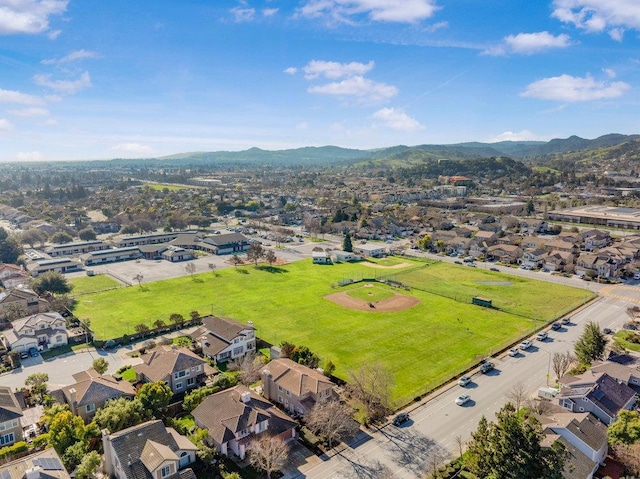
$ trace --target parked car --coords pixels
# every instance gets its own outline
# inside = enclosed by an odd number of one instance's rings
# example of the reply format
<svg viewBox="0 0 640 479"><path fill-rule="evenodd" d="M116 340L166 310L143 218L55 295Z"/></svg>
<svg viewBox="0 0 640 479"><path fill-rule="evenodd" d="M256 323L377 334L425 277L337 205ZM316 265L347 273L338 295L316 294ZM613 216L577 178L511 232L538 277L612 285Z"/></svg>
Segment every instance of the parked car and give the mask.
<svg viewBox="0 0 640 479"><path fill-rule="evenodd" d="M537 334L536 337L537 340L542 341L546 340L548 338L548 334L546 331L542 331Z"/></svg>
<svg viewBox="0 0 640 479"><path fill-rule="evenodd" d="M461 261L457 260L453 262L456 264L462 265L463 263Z"/></svg>
<svg viewBox="0 0 640 479"><path fill-rule="evenodd" d="M405 412L401 412L394 417L392 421L393 425L398 426L402 425L404 423L409 420L409 413Z"/></svg>
<svg viewBox="0 0 640 479"><path fill-rule="evenodd" d="M551 329L555 331L559 330L562 326L560 322L555 322L551 325Z"/></svg>
<svg viewBox="0 0 640 479"><path fill-rule="evenodd" d="M20 357L21 359L25 359L29 357L29 355L27 351L21 351L20 353Z"/></svg>
<svg viewBox="0 0 640 479"><path fill-rule="evenodd" d="M490 270L491 271L499 272L500 271L499 269L495 267L491 267Z"/></svg>
<svg viewBox="0 0 640 479"><path fill-rule="evenodd" d="M605 334L613 334L613 331L609 328L605 328L601 331Z"/></svg>
<svg viewBox="0 0 640 479"><path fill-rule="evenodd" d="M519 354L519 349L514 347L515 348L511 348L508 353L510 355L508 356L514 357L518 356L520 353Z"/></svg>
<svg viewBox="0 0 640 479"><path fill-rule="evenodd" d="M460 406L465 404L466 403L471 399L469 395L468 394L464 394L459 396L455 399L455 403Z"/></svg>
<svg viewBox="0 0 640 479"><path fill-rule="evenodd" d="M561 319L561 323L562 325L566 325L570 324L570 319L569 317L565 317Z"/></svg>
<svg viewBox="0 0 640 479"><path fill-rule="evenodd" d="M525 350L529 349L532 345L533 344L531 340L525 340L520 343L519 347L521 350Z"/></svg>
<svg viewBox="0 0 640 479"><path fill-rule="evenodd" d="M28 352L30 357L37 357L39 354L39 352L37 348L35 347L31 347Z"/></svg>
<svg viewBox="0 0 640 479"><path fill-rule="evenodd" d="M473 379L469 376L463 376L458 380L458 384L463 387L470 383L472 380Z"/></svg>
<svg viewBox="0 0 640 479"><path fill-rule="evenodd" d="M485 374L494 369L495 367L494 363L490 362L484 362L480 368L480 372L484 374Z"/></svg>
<svg viewBox="0 0 640 479"><path fill-rule="evenodd" d="M474 263L467 263L467 266L471 267L475 267L473 268L477 267Z"/></svg>

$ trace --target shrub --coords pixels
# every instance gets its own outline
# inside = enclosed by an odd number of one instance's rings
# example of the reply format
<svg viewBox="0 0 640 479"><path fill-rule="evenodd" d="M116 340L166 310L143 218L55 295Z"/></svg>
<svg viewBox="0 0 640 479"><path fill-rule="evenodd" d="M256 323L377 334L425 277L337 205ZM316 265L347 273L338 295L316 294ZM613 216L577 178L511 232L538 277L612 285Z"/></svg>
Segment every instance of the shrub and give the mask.
<svg viewBox="0 0 640 479"><path fill-rule="evenodd" d="M0 448L0 459L4 459L12 456L19 453L27 451L28 447L27 443L23 441L19 441L10 446L5 446L7 447Z"/></svg>
<svg viewBox="0 0 640 479"><path fill-rule="evenodd" d="M49 439L49 435L48 433L44 433L34 438L32 442L32 446L37 449L45 447L48 443Z"/></svg>

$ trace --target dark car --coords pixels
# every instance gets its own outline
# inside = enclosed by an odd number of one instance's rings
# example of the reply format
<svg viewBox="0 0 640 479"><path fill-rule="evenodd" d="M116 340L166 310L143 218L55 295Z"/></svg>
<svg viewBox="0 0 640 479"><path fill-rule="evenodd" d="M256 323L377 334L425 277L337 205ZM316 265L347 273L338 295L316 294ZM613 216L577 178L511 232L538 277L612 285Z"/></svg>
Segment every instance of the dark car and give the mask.
<svg viewBox="0 0 640 479"><path fill-rule="evenodd" d="M494 363L490 362L486 362L485 364L484 362L480 368L480 372L484 374L485 374L494 369L495 367Z"/></svg>
<svg viewBox="0 0 640 479"><path fill-rule="evenodd" d="M492 271L499 272L500 270L498 268L492 267L489 269Z"/></svg>
<svg viewBox="0 0 640 479"><path fill-rule="evenodd" d="M456 264L462 265L462 262L458 260L454 261L455 265Z"/></svg>
<svg viewBox="0 0 640 479"><path fill-rule="evenodd" d="M32 357L37 357L39 354L39 352L37 348L33 347L32 346L29 350L29 355Z"/></svg>
<svg viewBox="0 0 640 479"><path fill-rule="evenodd" d="M555 322L551 325L551 329L554 330L559 330L561 327L562 326L561 323L557 322Z"/></svg>
<svg viewBox="0 0 640 479"><path fill-rule="evenodd" d="M605 328L601 331L605 334L611 334L614 332L609 328Z"/></svg>
<svg viewBox="0 0 640 479"><path fill-rule="evenodd" d="M392 421L393 425L398 426L402 425L404 423L409 420L409 413L405 412L403 412L398 414L394 417Z"/></svg>

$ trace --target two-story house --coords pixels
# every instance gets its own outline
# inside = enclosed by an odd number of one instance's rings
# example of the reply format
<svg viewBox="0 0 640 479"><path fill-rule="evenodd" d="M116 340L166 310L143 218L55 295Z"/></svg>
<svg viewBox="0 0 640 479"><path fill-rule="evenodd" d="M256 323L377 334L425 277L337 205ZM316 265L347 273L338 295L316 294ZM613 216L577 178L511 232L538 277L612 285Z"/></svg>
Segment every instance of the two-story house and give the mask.
<svg viewBox="0 0 640 479"><path fill-rule="evenodd" d="M583 244L582 246L585 251L593 251L597 249L603 248L609 245L612 240L608 231L593 229L581 233L583 240Z"/></svg>
<svg viewBox="0 0 640 479"><path fill-rule="evenodd" d="M4 447L23 440L23 429L20 421L23 416L22 410L17 400L10 387L0 386L0 447Z"/></svg>
<svg viewBox="0 0 640 479"><path fill-rule="evenodd" d="M2 464L0 475L3 479L72 479L64 467L60 457L53 448L48 448L19 458L7 463Z"/></svg>
<svg viewBox="0 0 640 479"><path fill-rule="evenodd" d="M192 414L198 427L208 430L209 437L219 452L226 455L234 454L243 459L250 448L252 439L256 436L268 431L272 435L286 440L295 438L297 423L264 398L244 386L239 385L234 387L211 395L205 398L200 405L193 410Z"/></svg>
<svg viewBox="0 0 640 479"><path fill-rule="evenodd" d="M15 288L21 285L29 284L30 277L20 266L13 264L0 264L0 284L6 289L10 289Z"/></svg>
<svg viewBox="0 0 640 479"><path fill-rule="evenodd" d="M580 376L564 376L560 381L562 387L557 397L560 405L571 412L591 412L604 424L609 425L616 420L619 411L623 409L631 410L635 407L637 395L635 391L628 386L617 381L606 373L596 373L588 371Z"/></svg>
<svg viewBox="0 0 640 479"><path fill-rule="evenodd" d="M524 251L521 258L520 262L521 266L527 269L537 269L543 264L547 254L546 250L542 249L536 249L534 250Z"/></svg>
<svg viewBox="0 0 640 479"><path fill-rule="evenodd" d="M0 318L8 314L12 314L15 319L15 313L22 313L17 317L23 317L41 312L45 312L49 310L49 303L46 299L41 298L32 290L23 286L19 286L7 291L0 293Z"/></svg>
<svg viewBox="0 0 640 479"><path fill-rule="evenodd" d="M48 312L46 313L40 313L16 320L12 322L12 329L3 332L4 335L2 340L5 346L9 349L22 352L34 347L39 349L59 347L68 344L68 336L65 319L59 314L55 312Z"/></svg>
<svg viewBox="0 0 640 479"><path fill-rule="evenodd" d="M573 272L574 266L574 256L572 253L564 251L555 250L548 253L545 257L543 263L544 268L550 271L556 271Z"/></svg>
<svg viewBox="0 0 640 479"><path fill-rule="evenodd" d="M148 353L141 356L142 363L133 366L139 380L143 382L152 382L163 381L167 383L175 394L192 389L201 385L214 371L205 360L186 348L167 347L169 348L157 348Z"/></svg>
<svg viewBox="0 0 640 479"><path fill-rule="evenodd" d="M91 421L97 410L102 408L107 401L123 397L130 399L135 398L135 390L132 384L128 381L117 381L110 375L100 375L93 369L72 375L76 382L57 391L52 391L52 396L60 398L64 403L68 404L72 413L80 417L87 423Z"/></svg>
<svg viewBox="0 0 640 479"><path fill-rule="evenodd" d="M319 401L335 397L334 385L325 375L318 371L297 363L287 358L271 360L262 370L263 390L264 396L271 401L279 403L288 411L293 414L305 414Z"/></svg>
<svg viewBox="0 0 640 479"><path fill-rule="evenodd" d="M102 431L102 439L104 454L104 467L109 477L117 479L176 479L184 477L196 478L192 471L189 475L184 474L186 466L195 462L197 447L187 438L181 435L172 428L165 427L161 420L152 420L120 431L112 434L106 429Z"/></svg>
<svg viewBox="0 0 640 479"><path fill-rule="evenodd" d="M488 248L487 255L487 260L496 260L501 262L510 264L517 263L520 258L521 258L523 253L521 248L519 246L507 244L496 244Z"/></svg>
<svg viewBox="0 0 640 479"><path fill-rule="evenodd" d="M576 274L581 276L590 273L594 276L598 276L604 278L612 278L618 276L618 261L608 255L596 253L581 253L576 261Z"/></svg>
<svg viewBox="0 0 640 479"><path fill-rule="evenodd" d="M225 318L209 315L202 318L202 326L189 336L194 340L198 342L202 349L203 354L208 357L213 359L216 363L222 363L230 361L243 356L248 353L256 351L256 343L255 328L250 320L246 325L229 318Z"/></svg>

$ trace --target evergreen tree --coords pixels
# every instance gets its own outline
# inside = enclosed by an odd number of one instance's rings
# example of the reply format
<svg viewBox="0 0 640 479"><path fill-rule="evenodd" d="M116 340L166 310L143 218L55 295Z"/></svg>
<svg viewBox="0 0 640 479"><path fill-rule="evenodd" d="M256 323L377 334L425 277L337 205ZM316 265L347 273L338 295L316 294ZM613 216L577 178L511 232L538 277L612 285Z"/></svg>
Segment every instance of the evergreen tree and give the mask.
<svg viewBox="0 0 640 479"><path fill-rule="evenodd" d="M603 359L607 343L607 339L605 335L600 329L599 324L592 322L588 322L585 326L584 330L582 334L575 344L574 349L577 358L580 363L588 365L594 361Z"/></svg>
<svg viewBox="0 0 640 479"><path fill-rule="evenodd" d="M343 244L343 250L346 252L353 252L353 248L352 239L350 233L346 233L344 237Z"/></svg>

